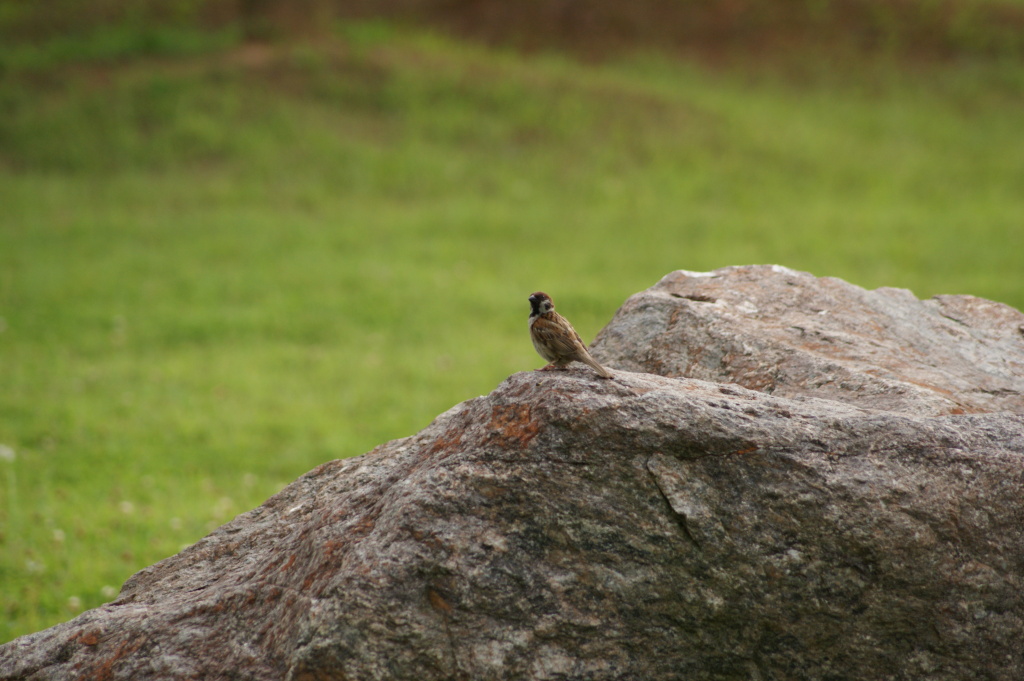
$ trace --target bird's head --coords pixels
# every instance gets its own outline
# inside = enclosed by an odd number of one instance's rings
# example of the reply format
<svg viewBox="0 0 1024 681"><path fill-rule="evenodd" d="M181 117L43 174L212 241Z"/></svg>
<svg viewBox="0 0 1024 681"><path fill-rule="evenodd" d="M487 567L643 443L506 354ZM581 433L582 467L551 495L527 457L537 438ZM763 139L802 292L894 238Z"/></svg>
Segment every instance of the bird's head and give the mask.
<svg viewBox="0 0 1024 681"><path fill-rule="evenodd" d="M534 316L546 313L554 309L554 304L549 295L543 292L535 292L528 297L531 305L531 316Z"/></svg>

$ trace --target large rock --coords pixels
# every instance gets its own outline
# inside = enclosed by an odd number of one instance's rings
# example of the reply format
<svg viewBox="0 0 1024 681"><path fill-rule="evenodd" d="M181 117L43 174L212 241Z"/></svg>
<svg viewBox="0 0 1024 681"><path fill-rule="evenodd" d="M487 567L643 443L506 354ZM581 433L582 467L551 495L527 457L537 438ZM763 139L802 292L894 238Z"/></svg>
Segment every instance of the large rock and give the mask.
<svg viewBox="0 0 1024 681"><path fill-rule="evenodd" d="M732 383L783 397L815 396L873 408L924 414L948 414L1002 411L1024 412L1024 314L1008 306L967 295L943 295L922 302L905 289L883 288L871 292L836 278L818 278L777 266L728 267L708 273L673 271L652 288L630 297L595 341L592 354L600 361L622 369Z"/></svg>
<svg viewBox="0 0 1024 681"><path fill-rule="evenodd" d="M905 413L872 409L837 400L789 399L730 385L617 371L614 381L599 380L586 366L567 371L518 373L485 396L457 405L420 433L353 459L326 463L188 549L131 577L115 602L0 647L0 679L416 679L685 679L702 680L839 679L1018 680L1024 677L1024 415L1010 413L931 415L914 400Z"/></svg>

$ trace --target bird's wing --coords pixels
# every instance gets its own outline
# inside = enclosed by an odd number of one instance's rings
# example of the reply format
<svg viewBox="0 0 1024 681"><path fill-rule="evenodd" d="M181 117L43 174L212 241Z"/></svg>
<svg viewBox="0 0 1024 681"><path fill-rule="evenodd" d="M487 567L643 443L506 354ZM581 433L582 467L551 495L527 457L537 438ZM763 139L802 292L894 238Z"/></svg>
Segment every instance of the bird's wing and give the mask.
<svg viewBox="0 0 1024 681"><path fill-rule="evenodd" d="M568 321L561 317L550 317L543 315L536 320L533 327L535 332L546 342L548 346L556 351L559 357L573 357L579 354L580 348L585 348L579 336ZM564 333L567 329L570 333Z"/></svg>

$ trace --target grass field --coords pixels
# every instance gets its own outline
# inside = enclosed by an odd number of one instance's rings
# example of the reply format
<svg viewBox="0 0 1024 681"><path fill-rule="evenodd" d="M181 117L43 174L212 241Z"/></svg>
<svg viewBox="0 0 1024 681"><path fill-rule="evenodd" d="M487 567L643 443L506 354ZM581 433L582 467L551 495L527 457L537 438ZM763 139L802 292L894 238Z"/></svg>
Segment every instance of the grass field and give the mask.
<svg viewBox="0 0 1024 681"><path fill-rule="evenodd" d="M628 295L651 285L670 270L770 262L871 286L909 287L919 296L965 292L1024 307L1024 69L1017 61L966 61L908 69L876 59L855 64L809 59L799 66L710 69L647 55L588 65L547 53L523 56L366 21L338 26L329 39L244 46L228 34L143 56L108 33L79 45L11 52L0 88L0 533L0 642L48 626L109 600L129 574L177 551L322 461L359 454L384 441L412 434L454 403L489 391L510 373L542 366L526 336L527 294L546 289L589 341Z"/></svg>

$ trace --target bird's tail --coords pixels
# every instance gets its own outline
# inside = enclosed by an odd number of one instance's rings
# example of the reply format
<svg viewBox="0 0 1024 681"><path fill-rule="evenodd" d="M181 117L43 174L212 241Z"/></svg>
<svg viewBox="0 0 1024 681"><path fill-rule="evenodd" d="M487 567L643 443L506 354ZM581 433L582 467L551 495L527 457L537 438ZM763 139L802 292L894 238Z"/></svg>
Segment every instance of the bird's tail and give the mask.
<svg viewBox="0 0 1024 681"><path fill-rule="evenodd" d="M592 357L586 349L584 349L582 361L596 371L600 377L608 379L612 378L612 374Z"/></svg>

